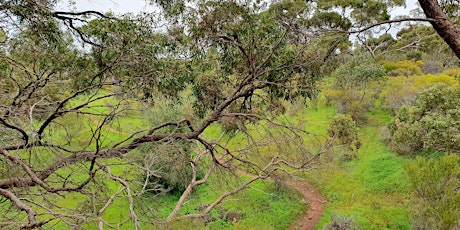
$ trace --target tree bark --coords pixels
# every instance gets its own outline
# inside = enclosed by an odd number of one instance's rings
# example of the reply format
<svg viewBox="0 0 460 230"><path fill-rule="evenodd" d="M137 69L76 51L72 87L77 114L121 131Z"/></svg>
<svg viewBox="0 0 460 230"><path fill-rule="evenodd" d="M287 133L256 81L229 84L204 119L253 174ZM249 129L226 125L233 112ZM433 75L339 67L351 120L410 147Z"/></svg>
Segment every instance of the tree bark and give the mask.
<svg viewBox="0 0 460 230"><path fill-rule="evenodd" d="M452 49L456 56L460 59L460 29L451 21L447 15L442 9L437 0L418 0L419 3L425 14L428 19L435 19L430 22L435 30L448 45Z"/></svg>

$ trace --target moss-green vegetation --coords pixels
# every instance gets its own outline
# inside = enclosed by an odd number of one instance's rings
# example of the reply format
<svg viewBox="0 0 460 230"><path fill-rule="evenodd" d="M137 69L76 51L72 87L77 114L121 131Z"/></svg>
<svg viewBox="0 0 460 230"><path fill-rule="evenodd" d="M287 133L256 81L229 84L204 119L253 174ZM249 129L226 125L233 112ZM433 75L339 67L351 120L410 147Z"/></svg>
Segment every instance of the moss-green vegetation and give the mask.
<svg viewBox="0 0 460 230"><path fill-rule="evenodd" d="M285 229L305 210L306 205L301 202L302 197L292 189L281 185L276 185L271 181L259 181L254 183L246 190L223 201L223 203L210 213L209 217L203 219L178 221L174 222L168 226L172 229ZM199 213L196 207L204 208L210 204L226 190L231 188L234 185L250 178L243 176L226 173L222 175L216 175L210 180L208 185L199 187L191 197L189 201L181 210L181 214ZM179 198L178 194L160 198L159 200L163 205L160 210L164 218L169 214Z"/></svg>
<svg viewBox="0 0 460 230"><path fill-rule="evenodd" d="M340 156L336 156L336 162L330 167L312 172L306 175L320 190L327 197L329 202L322 219L317 227L319 229L328 224L334 215L352 216L362 229L411 229L411 222L407 207L409 187L409 180L404 170L404 166L407 160L392 153L379 138L380 128L389 120L389 115L384 112L377 112L369 115L369 122L367 126L361 128L360 135L362 146L359 150L357 158L350 161L345 161ZM319 109L327 118L333 116L334 112L331 108ZM317 116L317 120L312 122L321 122L322 118ZM314 115L315 111L310 110L308 114Z"/></svg>
<svg viewBox="0 0 460 230"><path fill-rule="evenodd" d="M174 221L164 227L173 229L285 229L304 212L308 206L301 201L303 197L294 190L269 180L255 182L247 189L226 199L205 218ZM89 138L98 132L97 129L104 116L96 116L105 112L103 104L118 105L120 111L109 124L101 129L102 145L112 145L128 137L128 133L144 129L146 122L150 126L181 115L181 108L172 106L168 104L163 106L159 105L154 110L142 107L141 103L132 101L128 102L110 98L94 103L90 103L85 111L96 115L87 115L68 116L58 119L52 131L61 136L56 141L64 143L68 140L72 141L68 146L79 148L90 143ZM196 188L193 193L186 201L180 212L180 215L200 212L199 208L208 205L225 192L232 189L248 179L246 176L232 173L224 169L219 169L212 175L207 183ZM89 185L95 197L75 193L56 198L52 202L56 205L75 212L88 212L100 210L112 196L124 188L118 183L105 174L97 174L99 183ZM158 224L170 214L180 197L180 193L171 193L160 195L148 193L134 199L153 209L154 215L151 223L140 223L146 229L152 228L152 223ZM135 167L128 165L125 159L100 159L101 162L109 166L113 175L124 178L129 181L133 189L139 189L143 179L143 173ZM112 203L101 217L110 224L115 225L125 222L129 217L129 203L125 196L127 192L122 192L120 196L115 197ZM55 175L68 178L75 182L81 182L87 179L90 164L86 163L59 170ZM222 130L221 125L214 125L205 130L204 136L213 139L218 139ZM235 146L248 144L243 135L237 135L229 145ZM83 223L83 228L96 229L97 222ZM52 153L38 155L44 160L56 158ZM256 138L262 138L265 134L247 126L254 133ZM62 123L71 124L72 130L58 129ZM121 229L133 229L133 223L120 224ZM133 155L143 154L139 151L133 151L126 156L131 160ZM57 228L65 228L63 223L55 222ZM145 218L140 210L136 210L141 220ZM102 91L99 96L105 95L110 92ZM88 149L92 149L96 147L89 144ZM86 100L82 97L76 100ZM49 179L53 180L54 175Z"/></svg>

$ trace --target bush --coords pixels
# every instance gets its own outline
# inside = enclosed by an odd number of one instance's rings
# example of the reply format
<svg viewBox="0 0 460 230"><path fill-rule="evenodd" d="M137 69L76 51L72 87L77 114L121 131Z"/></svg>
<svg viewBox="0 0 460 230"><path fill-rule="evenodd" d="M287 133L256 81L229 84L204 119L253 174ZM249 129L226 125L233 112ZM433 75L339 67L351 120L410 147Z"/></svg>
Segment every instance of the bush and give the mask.
<svg viewBox="0 0 460 230"><path fill-rule="evenodd" d="M388 76L406 76L422 75L423 73L422 69L420 68L425 64L421 61L417 61L403 60L405 61L393 62L383 62L381 63L383 67L384 67L386 71Z"/></svg>
<svg viewBox="0 0 460 230"><path fill-rule="evenodd" d="M377 63L369 56L363 55L355 56L348 59L347 62L337 68L333 75L335 75L334 88L347 90L352 89L364 89L371 82L379 80L383 78L385 74L385 69L381 65Z"/></svg>
<svg viewBox="0 0 460 230"><path fill-rule="evenodd" d="M454 87L458 86L458 82L454 77L446 75L436 75L429 74L425 75L419 76L414 77L414 82L412 86L415 91L418 91L434 85L437 84L444 84L450 86L454 86Z"/></svg>
<svg viewBox="0 0 460 230"><path fill-rule="evenodd" d="M460 193L458 189L460 185L460 157L456 155L448 155L437 159L427 159L419 157L413 162L407 165L406 169L416 193L416 197L412 199L413 207L411 211L413 218L413 225L414 229L452 229L460 218Z"/></svg>
<svg viewBox="0 0 460 230"><path fill-rule="evenodd" d="M335 215L331 217L332 221L322 229L325 230L359 230L361 229L356 222L355 223L354 217L346 217L339 215Z"/></svg>
<svg viewBox="0 0 460 230"><path fill-rule="evenodd" d="M457 81L460 80L460 68L455 68L457 69L449 69L442 72L441 71L441 75L445 75L454 77Z"/></svg>
<svg viewBox="0 0 460 230"><path fill-rule="evenodd" d="M339 113L350 114L355 121L359 123L364 123L366 120L365 112L369 111L375 104L375 99L374 95L378 95L377 85L379 80L381 80L385 74L385 69L374 61L370 56L360 55L349 58L346 63L342 65L334 71L335 80L332 86L332 90L326 91L326 97L330 100L337 102L337 109Z"/></svg>
<svg viewBox="0 0 460 230"><path fill-rule="evenodd" d="M442 67L442 65L438 62L425 62L422 68L423 72L423 74L438 74L440 71Z"/></svg>
<svg viewBox="0 0 460 230"><path fill-rule="evenodd" d="M339 145L343 145L351 154L346 153L346 158L347 156L350 160L356 157L356 150L360 148L362 144L358 136L358 129L355 122L353 120L349 115L338 114L334 119L331 124L328 130L328 135L336 141Z"/></svg>
<svg viewBox="0 0 460 230"><path fill-rule="evenodd" d="M385 108L393 111L398 109L405 105L414 103L416 99L417 92L411 87L415 79L410 77L398 76L400 77L389 77L386 82L386 84L380 95L380 98L382 102L382 106Z"/></svg>
<svg viewBox="0 0 460 230"><path fill-rule="evenodd" d="M415 106L406 106L400 109L397 114L395 119L390 123L389 127L391 135L390 146L400 153L405 153L425 151L439 151L460 153L460 124L460 89L450 87L444 84L437 84L423 91L417 96L417 100Z"/></svg>
<svg viewBox="0 0 460 230"><path fill-rule="evenodd" d="M407 77L401 76L395 77L391 77L387 78L386 85L380 94L380 98L384 107L391 110L396 110L400 109L403 105L411 105L415 103L417 94L422 90L432 86L436 84L444 84L448 86L456 87L459 83L454 77L446 75L433 75L429 74L427 75L413 76Z"/></svg>

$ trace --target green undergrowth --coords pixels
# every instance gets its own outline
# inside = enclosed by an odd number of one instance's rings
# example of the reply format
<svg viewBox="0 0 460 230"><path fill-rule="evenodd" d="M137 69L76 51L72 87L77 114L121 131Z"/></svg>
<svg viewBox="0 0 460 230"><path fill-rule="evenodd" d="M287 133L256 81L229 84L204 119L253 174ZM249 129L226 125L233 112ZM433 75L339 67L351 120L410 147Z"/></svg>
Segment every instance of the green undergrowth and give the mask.
<svg viewBox="0 0 460 230"><path fill-rule="evenodd" d="M307 207L301 203L302 196L291 189L282 185L276 186L274 182L265 180L253 182L248 189L227 198L211 212L209 217L197 219L186 219L182 221L175 221L168 225L168 229L287 229L290 223L297 219ZM205 208L219 197L223 192L231 190L233 186L251 178L244 176L225 173L224 174L213 176L205 186L199 186L193 193L180 211L180 215L198 213L197 207ZM164 205L160 209L164 219L169 214L179 198L180 194L161 197L159 201Z"/></svg>
<svg viewBox="0 0 460 230"><path fill-rule="evenodd" d="M357 155L357 159L347 161L336 155L335 161L331 167L311 172L307 176L328 199L328 203L323 216L316 229L321 229L331 221L331 217L336 215L353 217L357 224L363 229L411 229L411 224L407 206L409 200L410 184L409 179L404 169L407 159L396 155L381 141L380 134L381 127L389 120L389 114L379 111L369 114L369 123L360 128L360 138L363 144Z"/></svg>
<svg viewBox="0 0 460 230"><path fill-rule="evenodd" d="M290 188L266 180L254 182L248 189L227 198L211 212L210 219L190 219L174 222L169 227L173 229L285 229L304 212L308 206L301 202L302 196ZM101 130L101 146L110 146L127 138L130 133L151 127L165 119L176 120L181 114L177 107L165 113L164 108L147 108L135 101L119 101L115 98L110 97L89 104L83 111L94 115L82 114L65 116L57 119L48 132L55 137L56 144L63 144L72 149L82 149L91 150L95 149L94 144L89 144L93 135L97 135L96 131L99 123L103 121L103 117L96 114L108 113L107 106L119 106L118 112L111 122ZM92 191L97 198L77 193L71 193L56 197L43 197L43 202L52 202L65 210L72 210L76 213L80 212L89 213L100 210L110 198L122 188L121 184L113 180L106 173L100 172L95 175L99 183L90 182L88 189ZM203 185L198 186L181 210L180 215L199 212L195 208L203 205L212 203L217 197L249 178L239 175L234 175L222 169L215 175L211 176L210 181ZM165 219L175 206L180 194L159 196L151 194L142 196L142 203L158 211L150 221L158 223ZM108 165L115 176L122 177L129 181L133 189L139 188L143 177L142 172L129 165L122 159L100 159L101 163ZM115 197L112 204L105 211L102 218L113 226L126 221L129 217L129 204L126 196L126 192L122 192L120 197ZM59 170L49 178L50 182L56 177L67 177L73 181L82 182L88 178L89 163L83 163ZM220 126L216 124L208 128L203 136L213 139L219 138L221 131ZM63 157L60 153L46 153L38 155L45 162ZM247 145L244 136L237 135L233 142L232 147L239 145ZM88 222L81 226L86 229L96 229L97 222ZM122 229L134 229L132 223L128 222L118 227ZM53 221L53 226L59 229L65 229L65 224ZM80 96L71 104L77 104L86 100L85 96ZM144 229L151 229L153 225L146 223L140 223ZM143 216L142 211L135 209L140 219L151 218ZM67 130L63 130L59 127L71 127ZM110 92L101 91L100 96Z"/></svg>
<svg viewBox="0 0 460 230"><path fill-rule="evenodd" d="M410 192L408 177L403 169L407 160L392 153L379 138L380 129L389 119L389 115L384 112L369 113L369 124L360 128L360 135L363 145L357 154L357 159L346 161L338 155L331 157L325 155L323 161L333 161L332 166L308 172L305 176L328 198L328 204L322 219L316 228L320 229L328 223L333 215L352 216L363 229L411 229L407 206ZM233 196L227 198L211 212L209 217L197 219L186 219L182 221L176 221L165 227L172 229L286 229L307 207L303 202L300 194L290 188L266 180L256 182L249 188ZM120 112L111 123L109 127L102 130L103 144L108 146L124 139L132 132L144 129L166 119L171 119L181 115L179 109L175 108L168 114L171 118L162 117L163 111L148 110L136 102L120 103ZM301 127L309 132L304 138L303 147L315 151L321 149L319 143L326 139L328 126L335 115L335 109L331 107L316 107L312 108L299 108L274 120L286 127ZM239 156L262 165L275 155L280 154L302 160L297 149L283 145L289 138L289 132L278 132L268 121L259 121L258 125L248 124L245 131L251 135L254 141L265 141L269 144L256 147L249 151L236 152ZM198 213L197 207L210 204L220 195L248 179L243 176L231 174L222 169L210 177L209 182L196 188L181 210L180 215ZM102 122L102 117L91 117L84 115L57 119L60 123L75 122L74 130L60 131L58 125L53 128L54 135L63 136L56 141L63 143L70 139L69 146L77 148L86 145L89 141L84 138L92 135L98 122ZM170 194L161 196L147 195L143 198L147 205L157 210L157 221L166 218L173 209L181 194ZM105 211L103 218L112 223L125 221L129 216L127 198L115 198L112 206ZM142 180L141 172L127 166L122 159L100 160L110 165L113 174L126 178L130 181ZM60 206L77 210L81 207L96 206L100 208L104 203L92 204L90 198L77 194L70 194L52 201ZM99 180L103 182L92 186L95 190L99 189L107 191L100 200L107 200L123 187L101 172ZM64 169L58 172L60 176L70 176L77 181L86 180L88 164L82 164L72 168ZM231 149L243 148L252 142L240 131L226 146ZM99 113L106 112L103 106L118 104L117 99L107 98L92 105L86 112ZM222 132L222 127L216 124L206 128L203 138L218 140ZM43 161L59 156L42 154ZM224 143L232 135L230 131L220 142ZM132 224L124 224L120 229L132 229ZM83 226L89 229L95 228L94 222ZM151 225L142 222L143 227L148 229ZM143 219L142 212L138 212L139 218ZM86 149L91 149L95 146L89 145ZM135 182L134 188L140 184Z"/></svg>

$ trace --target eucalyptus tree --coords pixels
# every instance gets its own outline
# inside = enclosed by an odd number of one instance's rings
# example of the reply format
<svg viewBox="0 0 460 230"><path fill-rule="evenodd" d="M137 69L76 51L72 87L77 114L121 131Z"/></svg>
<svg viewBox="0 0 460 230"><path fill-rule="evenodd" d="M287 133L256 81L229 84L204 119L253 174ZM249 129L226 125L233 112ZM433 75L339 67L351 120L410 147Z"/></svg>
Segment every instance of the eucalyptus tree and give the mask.
<svg viewBox="0 0 460 230"><path fill-rule="evenodd" d="M183 217L204 217L225 198L246 188L254 181L265 178L282 169L291 172L308 170L327 145L310 150L300 144L306 131L272 122L264 111L295 88L298 93L312 92L322 62L334 53L324 46L320 49L311 47L321 42L308 31L308 20L301 19L296 15L308 15L309 8L303 3L276 5L265 8L232 1L201 2L181 10L181 18L171 19L185 24L172 24L167 34L152 30L147 18L116 18L112 15L93 11L77 12L54 12L52 2L25 1L21 2L6 1L1 4L5 27L15 29L7 31L8 37L2 44L2 62L1 153L3 162L0 183L0 194L6 199L2 208L2 226L27 228L78 227L123 225L127 222L134 228L157 223L151 210L143 200L149 188L164 191L150 182L161 176L152 168L128 158L129 153L144 156L172 154L187 156L190 177L187 187L166 221L177 218L184 201L194 188L204 183L216 167L229 168L232 161L250 164L256 176L222 195L200 213ZM226 117L243 118L244 122L266 120L286 134L281 146L291 143L295 145L302 161L294 163L278 154L265 162L248 162L242 154L249 150L233 151L219 141L208 139L202 134L207 128ZM122 137L112 141L107 132L120 116L128 114L129 104L139 104L156 107L155 98L179 98L180 92L192 88L194 106L198 119L191 120L178 117L130 130L129 134L117 133ZM114 224L105 219L104 212L119 199L128 202L126 219ZM124 177L114 172L112 164L124 164L126 173L145 171L145 183L133 182L133 175ZM121 189L114 191L107 184L108 179L120 184ZM197 179L198 168L204 172L203 178ZM69 196L80 204L70 206ZM290 81L294 75L297 79L295 85ZM76 41L82 41L84 45L74 45ZM167 12L178 8L170 7ZM137 99L138 103L128 102Z"/></svg>
<svg viewBox="0 0 460 230"><path fill-rule="evenodd" d="M460 58L460 30L457 25L458 21L458 12L459 3L455 1L441 1L439 2L435 0L419 0L420 5L423 10L425 14L427 19L429 19L430 23L442 39L446 42L456 55L456 56Z"/></svg>
<svg viewBox="0 0 460 230"><path fill-rule="evenodd" d="M2 164L0 179L0 194L4 199L1 209L2 226L29 228L63 227L82 228L96 226L100 228L127 225L136 229L157 224L154 212L143 200L148 190L162 191L163 187L151 183L162 179L157 170L158 163L142 164L128 157L134 155L146 161L168 154L174 156L183 155L188 169L189 182L166 221L183 218L205 217L226 198L246 188L254 181L271 176L278 170L290 174L311 169L313 163L329 146L325 140L314 147L303 145L304 137L309 134L305 130L276 123L270 110L283 111L278 100L303 95L312 96L316 90L315 81L321 77L324 64L336 56L348 51L350 43L343 32L388 19L388 8L403 3L399 1L326 1L322 2L282 1L267 3L256 1L152 1L162 7L161 14L168 26L159 29L154 15L120 17L95 11L73 12L53 11L55 1L22 1L0 1L2 27L8 37L1 44L1 67L0 148ZM180 210L187 198L196 187L204 184L217 168L231 171L232 165L245 166L253 169L254 176L221 195L200 213L180 215ZM239 120L243 127L249 123L258 127L271 126L266 132L273 131L271 140L279 150L259 162L251 157L262 144L247 133L248 144L239 150L231 149L223 141L210 139L203 133L216 123L229 118ZM188 100L181 103L193 105L192 116L163 116L158 122L144 123L141 127L124 129L130 133L113 130L113 125L132 110L131 106L141 105L150 108L142 112L149 114L168 99L178 104L183 94L190 94ZM112 223L103 215L117 200L125 200L128 215L119 223ZM144 172L144 180L139 183L132 179L135 172ZM121 189L114 191L107 185L109 180L119 184ZM70 198L80 203L68 208L62 206ZM106 132L117 132L121 137L112 141ZM288 158L281 150L297 153ZM117 173L117 165L125 166L123 173Z"/></svg>

